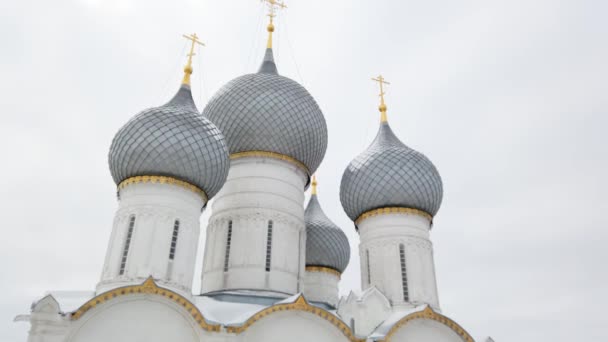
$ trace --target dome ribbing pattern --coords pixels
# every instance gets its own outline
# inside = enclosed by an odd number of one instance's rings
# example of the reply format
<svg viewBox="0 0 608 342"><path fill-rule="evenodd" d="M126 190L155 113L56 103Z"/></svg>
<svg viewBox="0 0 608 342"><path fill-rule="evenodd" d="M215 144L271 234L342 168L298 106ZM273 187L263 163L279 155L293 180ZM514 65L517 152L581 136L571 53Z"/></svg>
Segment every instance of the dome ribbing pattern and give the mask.
<svg viewBox="0 0 608 342"><path fill-rule="evenodd" d="M395 136L388 123L383 122L376 137L368 149L355 158L346 169L343 175L340 188L340 199L343 207L348 216L354 221L365 212L379 208L394 207L411 208L420 210L434 216L439 210L443 194L443 188L441 178L437 170L430 160L422 154L406 146Z"/></svg>
<svg viewBox="0 0 608 342"><path fill-rule="evenodd" d="M305 211L306 239L306 266L319 266L331 268L341 273L345 270L349 262L350 256L350 246L347 238L344 232L327 217L323 211L315 194L313 194Z"/></svg>
<svg viewBox="0 0 608 342"><path fill-rule="evenodd" d="M217 127L199 113L193 101L189 85L182 85L173 99L163 106L148 109L135 116L122 127L115 136L110 147L109 162L111 173L117 185L126 179L137 176L167 176L181 180L196 186L203 190L209 199L221 189L227 177L229 166L228 150L223 136Z"/></svg>
<svg viewBox="0 0 608 342"><path fill-rule="evenodd" d="M324 158L327 146L327 126L321 110L313 98L304 87L291 79L278 75L271 48L267 49L265 57L258 73L241 76L231 81L220 89L211 99L202 113L219 127L226 138L229 148L230 154L252 151L273 152L290 157L304 164L312 175Z"/></svg>

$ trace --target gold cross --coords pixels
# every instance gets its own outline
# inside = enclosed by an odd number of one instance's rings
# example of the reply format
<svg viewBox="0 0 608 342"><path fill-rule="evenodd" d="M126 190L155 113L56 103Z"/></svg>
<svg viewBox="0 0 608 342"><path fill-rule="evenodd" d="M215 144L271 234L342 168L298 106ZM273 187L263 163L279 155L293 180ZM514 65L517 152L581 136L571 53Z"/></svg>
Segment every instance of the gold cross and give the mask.
<svg viewBox="0 0 608 342"><path fill-rule="evenodd" d="M379 107L379 111L381 112L381 122L387 122L386 111L387 111L387 107L385 103L385 100L384 95L386 94L384 90L384 85L390 85L390 83L385 81L384 76L380 75L376 78L372 78L372 80L378 82L379 84L380 90L380 94L379 94L381 101L381 103Z"/></svg>
<svg viewBox="0 0 608 342"><path fill-rule="evenodd" d="M184 76L182 84L190 85L190 75L191 75L193 71L192 64L192 59L195 54L194 51L196 44L198 44L202 46L206 45L200 41L196 33L194 33L190 35L183 35L183 37L191 41L191 45L190 50L188 55L188 60L187 64L184 69Z"/></svg>
<svg viewBox="0 0 608 342"><path fill-rule="evenodd" d="M272 48L272 34L274 30L273 18L276 17L276 10L279 9L283 9L288 7L283 3L285 2L274 0L261 0L262 1L260 2L267 3L269 8L269 12L268 16L270 19L269 23L267 27L267 30L269 34L268 39L267 48Z"/></svg>

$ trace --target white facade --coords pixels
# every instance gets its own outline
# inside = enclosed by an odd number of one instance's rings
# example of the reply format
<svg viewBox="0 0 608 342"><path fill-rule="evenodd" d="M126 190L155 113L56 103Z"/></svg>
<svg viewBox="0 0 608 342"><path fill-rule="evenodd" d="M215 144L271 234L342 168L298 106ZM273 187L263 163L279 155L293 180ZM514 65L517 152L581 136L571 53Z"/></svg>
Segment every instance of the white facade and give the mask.
<svg viewBox="0 0 608 342"><path fill-rule="evenodd" d="M303 279L303 283L302 292L307 299L314 302L326 303L334 307L337 307L339 297L338 288L340 279L340 275L335 271L331 272L325 271L311 271L307 269Z"/></svg>
<svg viewBox="0 0 608 342"><path fill-rule="evenodd" d="M429 234L431 226L431 220L421 215L406 213L387 213L366 218L357 224L361 242L359 248L361 264L361 287L365 289L375 286L385 295L393 306L413 307L418 305L429 304L434 310L440 310L435 275L432 245ZM402 258L405 265L403 274L402 272Z"/></svg>
<svg viewBox="0 0 608 342"><path fill-rule="evenodd" d="M100 282L97 286L98 294L117 287L141 283L151 276L164 286L168 287L187 295L191 293L195 262L200 231L200 216L205 203L203 198L197 193L180 185L153 183L149 182L130 184L119 191L119 206L116 213L110 240ZM174 247L172 254L172 243Z"/></svg>
<svg viewBox="0 0 608 342"><path fill-rule="evenodd" d="M212 214L208 225L202 276L202 293L232 289L257 289L291 294L299 292L300 283L304 270L305 259L304 191L309 177L297 166L290 162L266 157L246 157L232 160L228 178L223 188L216 196L212 205Z"/></svg>

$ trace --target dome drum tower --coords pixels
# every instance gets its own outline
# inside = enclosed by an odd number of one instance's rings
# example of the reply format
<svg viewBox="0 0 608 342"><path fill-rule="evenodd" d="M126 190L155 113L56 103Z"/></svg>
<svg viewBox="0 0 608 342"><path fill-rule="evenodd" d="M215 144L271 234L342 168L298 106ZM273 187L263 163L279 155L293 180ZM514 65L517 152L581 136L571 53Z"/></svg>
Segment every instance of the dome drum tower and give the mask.
<svg viewBox="0 0 608 342"><path fill-rule="evenodd" d="M361 285L364 290L374 286L386 296L393 306L404 306L411 307L426 303L438 311L439 306L430 233L433 217L438 211L442 200L443 190L441 178L436 168L427 157L403 144L394 134L387 121L387 107L384 101L384 85L388 83L380 76L373 80L379 82L381 103L379 109L381 116L380 128L372 144L349 164L343 175L340 188L340 200L345 211L354 223L360 236L359 252L361 263Z"/></svg>

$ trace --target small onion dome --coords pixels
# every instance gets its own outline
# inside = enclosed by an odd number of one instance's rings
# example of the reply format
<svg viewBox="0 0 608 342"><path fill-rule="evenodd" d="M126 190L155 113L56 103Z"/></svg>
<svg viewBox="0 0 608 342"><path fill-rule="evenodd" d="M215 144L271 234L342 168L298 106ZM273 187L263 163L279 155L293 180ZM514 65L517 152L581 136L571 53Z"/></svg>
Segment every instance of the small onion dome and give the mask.
<svg viewBox="0 0 608 342"><path fill-rule="evenodd" d="M316 194L313 194L305 211L306 239L306 266L318 266L330 268L342 273L346 268L349 262L350 256L350 246L345 233L326 216L320 205Z"/></svg>
<svg viewBox="0 0 608 342"><path fill-rule="evenodd" d="M129 178L137 176L168 176L191 184L204 191L208 199L214 196L222 187L226 179L229 167L228 150L223 136L217 127L199 113L193 101L189 85L182 85L176 95L165 105L144 110L126 123L115 136L110 147L109 162L111 173L117 185Z"/></svg>
<svg viewBox="0 0 608 342"><path fill-rule="evenodd" d="M327 146L327 127L323 114L314 99L304 87L289 78L279 75L274 61L272 49L268 48L263 63L257 73L240 76L223 86L211 99L202 113L218 126L226 137L231 155L242 152L270 152L293 158L307 168L310 175L318 168L325 154Z"/></svg>
<svg viewBox="0 0 608 342"><path fill-rule="evenodd" d="M368 149L355 158L346 169L341 180L340 193L340 200L347 215L354 221L364 213L378 208L396 207L417 209L434 216L439 210L443 194L443 190L441 178L437 170L430 160L422 154L406 146L394 134L387 122L382 122L376 137Z"/></svg>

